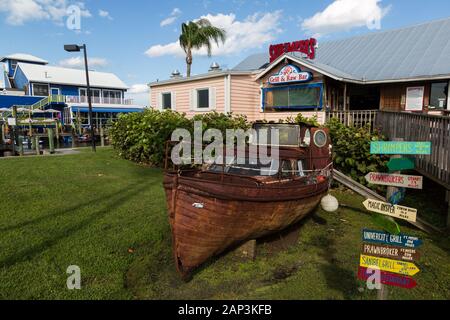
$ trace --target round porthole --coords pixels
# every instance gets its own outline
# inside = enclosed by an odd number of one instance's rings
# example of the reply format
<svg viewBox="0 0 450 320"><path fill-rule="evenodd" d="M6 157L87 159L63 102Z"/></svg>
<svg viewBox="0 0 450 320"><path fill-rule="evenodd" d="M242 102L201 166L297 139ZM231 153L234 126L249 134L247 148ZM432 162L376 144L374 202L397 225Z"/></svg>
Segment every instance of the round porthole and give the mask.
<svg viewBox="0 0 450 320"><path fill-rule="evenodd" d="M323 130L319 130L314 133L313 141L314 139L314 144L319 148L320 148L324 147L327 143L327 135Z"/></svg>
<svg viewBox="0 0 450 320"><path fill-rule="evenodd" d="M311 141L311 137L310 130L308 129L306 129L302 144L304 145L302 146L308 146L306 147L310 146Z"/></svg>

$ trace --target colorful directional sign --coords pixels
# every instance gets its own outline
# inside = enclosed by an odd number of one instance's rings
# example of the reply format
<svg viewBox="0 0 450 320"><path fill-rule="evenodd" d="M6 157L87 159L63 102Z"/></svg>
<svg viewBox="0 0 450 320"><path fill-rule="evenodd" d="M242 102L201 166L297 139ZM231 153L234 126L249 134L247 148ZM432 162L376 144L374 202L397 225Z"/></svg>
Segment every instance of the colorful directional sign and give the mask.
<svg viewBox="0 0 450 320"><path fill-rule="evenodd" d="M371 144L371 148L370 150L371 154L399 155L431 155L431 142L415 142L393 141L372 141Z"/></svg>
<svg viewBox="0 0 450 320"><path fill-rule="evenodd" d="M405 198L406 194L406 189L404 188L400 188L400 189L394 192L389 198L389 203L393 205L397 205L401 203Z"/></svg>
<svg viewBox="0 0 450 320"><path fill-rule="evenodd" d="M418 176L395 174L380 173L372 172L365 176L367 182L371 184L378 185L383 185L387 186L408 188L415 189L423 189L423 177Z"/></svg>
<svg viewBox="0 0 450 320"><path fill-rule="evenodd" d="M422 241L417 237L407 235L403 234L397 235L391 234L381 231L377 231L365 229L363 231L363 241L372 243L381 244L391 245L409 248L416 248L422 245Z"/></svg>
<svg viewBox="0 0 450 320"><path fill-rule="evenodd" d="M411 170L415 168L415 163L414 159L408 158L391 158L388 163L387 165L389 170L392 172L392 171Z"/></svg>
<svg viewBox="0 0 450 320"><path fill-rule="evenodd" d="M366 255L396 259L406 261L411 261L418 260L420 256L419 252L412 248L404 248L385 245L369 244L367 243L362 245L362 253Z"/></svg>
<svg viewBox="0 0 450 320"><path fill-rule="evenodd" d="M364 255L360 255L360 266L368 268L377 268L384 271L396 273L404 275L412 276L420 271L414 263L395 260L390 259Z"/></svg>
<svg viewBox="0 0 450 320"><path fill-rule="evenodd" d="M368 199L362 203L368 211L374 212L393 217L405 220L412 222L416 222L417 216L417 210L412 208L396 205L376 200Z"/></svg>
<svg viewBox="0 0 450 320"><path fill-rule="evenodd" d="M417 284L415 280L411 277L403 276L391 273L384 271L380 271L381 281L382 284L393 286L410 289L414 288ZM358 278L365 281L369 279L372 274L369 272L368 268L363 267L359 267L358 274Z"/></svg>

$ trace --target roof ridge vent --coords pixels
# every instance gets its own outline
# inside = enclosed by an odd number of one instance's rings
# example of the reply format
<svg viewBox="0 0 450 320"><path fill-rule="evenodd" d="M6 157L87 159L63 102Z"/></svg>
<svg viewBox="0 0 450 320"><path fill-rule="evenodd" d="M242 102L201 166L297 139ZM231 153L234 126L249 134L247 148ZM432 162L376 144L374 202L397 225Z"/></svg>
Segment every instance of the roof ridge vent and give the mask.
<svg viewBox="0 0 450 320"><path fill-rule="evenodd" d="M182 77L180 71L177 69L175 69L171 74L171 78L180 78Z"/></svg>
<svg viewBox="0 0 450 320"><path fill-rule="evenodd" d="M209 72L220 71L222 70L220 66L217 62L213 62L210 67Z"/></svg>

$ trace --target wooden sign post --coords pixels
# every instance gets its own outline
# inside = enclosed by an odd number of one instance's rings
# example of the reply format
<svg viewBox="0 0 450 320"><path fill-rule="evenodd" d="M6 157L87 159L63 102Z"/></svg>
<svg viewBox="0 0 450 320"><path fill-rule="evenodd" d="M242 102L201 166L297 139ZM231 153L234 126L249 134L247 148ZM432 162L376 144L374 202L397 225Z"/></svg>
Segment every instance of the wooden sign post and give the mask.
<svg viewBox="0 0 450 320"><path fill-rule="evenodd" d="M417 209L397 205L405 198L405 188L423 189L423 177L401 175L401 170L415 169L415 161L410 158L402 158L402 155L431 155L431 142L405 142L401 139L394 139L394 141L377 141L371 142L371 154L378 154L391 155L388 165L391 174L369 173L365 178L369 183L379 185L387 185L386 197L390 203L368 199L363 204L367 210L413 222L417 222ZM390 235L385 233L365 230L362 235L364 240L378 244L363 244L358 275L360 279L369 279L368 268L375 268L381 270L381 286L377 294L379 300L386 300L388 295L388 289L386 285L392 285L407 288L412 288L416 286L416 281L403 275L411 276L419 272L418 267L411 262L419 257L414 247L417 243L403 235ZM391 244L405 246L409 244L409 248L399 248L388 246ZM392 273L402 274L401 276Z"/></svg>

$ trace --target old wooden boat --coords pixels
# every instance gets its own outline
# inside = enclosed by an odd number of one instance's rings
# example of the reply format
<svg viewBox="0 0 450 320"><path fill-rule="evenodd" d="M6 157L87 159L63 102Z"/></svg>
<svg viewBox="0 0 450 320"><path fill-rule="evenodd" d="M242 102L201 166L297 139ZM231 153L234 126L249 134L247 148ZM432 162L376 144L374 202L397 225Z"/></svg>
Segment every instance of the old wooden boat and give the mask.
<svg viewBox="0 0 450 320"><path fill-rule="evenodd" d="M227 161L227 165L210 165L195 169L165 168L164 185L166 195L168 212L172 233L174 258L178 271L186 278L193 270L211 257L219 254L228 248L250 239L256 239L266 235L280 231L302 219L316 207L328 190L332 171L331 164L330 138L326 130L308 126L271 124L259 126L277 128L280 132L279 159L271 162L269 169L253 164L249 160L256 156L248 147L245 154L247 163L239 165L236 157ZM258 153L262 146L257 146Z"/></svg>

